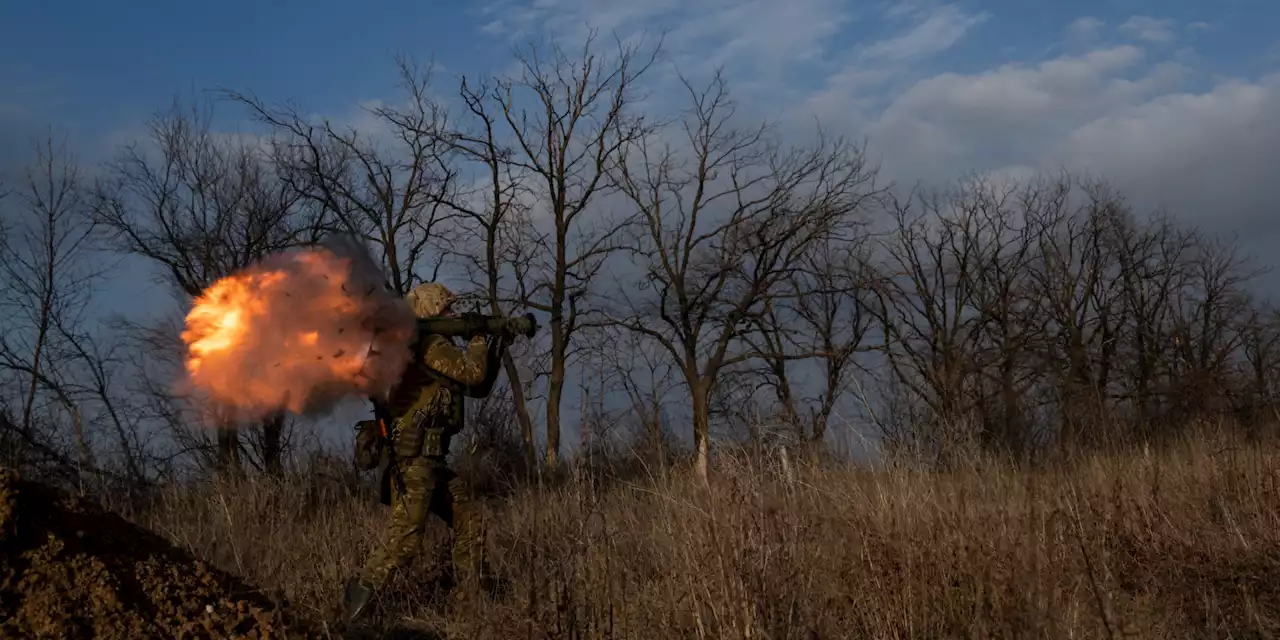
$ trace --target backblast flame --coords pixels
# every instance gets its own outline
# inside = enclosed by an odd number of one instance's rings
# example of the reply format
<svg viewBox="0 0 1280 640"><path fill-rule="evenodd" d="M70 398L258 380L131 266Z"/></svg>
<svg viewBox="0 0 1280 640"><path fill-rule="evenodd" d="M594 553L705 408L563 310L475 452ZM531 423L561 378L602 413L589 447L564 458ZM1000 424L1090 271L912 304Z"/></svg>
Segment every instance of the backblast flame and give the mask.
<svg viewBox="0 0 1280 640"><path fill-rule="evenodd" d="M378 396L388 392L408 363L417 325L409 305L382 285L377 268L360 245L339 240L325 245L302 248L279 254L215 282L197 298L188 316L182 338L187 346L187 383L240 418L257 419L283 409L300 415L327 411L348 395Z"/></svg>

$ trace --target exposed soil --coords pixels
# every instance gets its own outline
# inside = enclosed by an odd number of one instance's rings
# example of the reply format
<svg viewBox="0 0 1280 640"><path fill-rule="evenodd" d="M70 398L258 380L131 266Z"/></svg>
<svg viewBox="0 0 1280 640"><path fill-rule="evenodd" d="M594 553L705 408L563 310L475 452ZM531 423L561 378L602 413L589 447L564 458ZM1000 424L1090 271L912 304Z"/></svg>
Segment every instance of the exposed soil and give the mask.
<svg viewBox="0 0 1280 640"><path fill-rule="evenodd" d="M13 471L0 468L0 621L0 638L122 639L131 638L322 638L317 626L289 615L283 603L274 602L231 575L221 571L155 535L92 503L39 484L21 480Z"/></svg>

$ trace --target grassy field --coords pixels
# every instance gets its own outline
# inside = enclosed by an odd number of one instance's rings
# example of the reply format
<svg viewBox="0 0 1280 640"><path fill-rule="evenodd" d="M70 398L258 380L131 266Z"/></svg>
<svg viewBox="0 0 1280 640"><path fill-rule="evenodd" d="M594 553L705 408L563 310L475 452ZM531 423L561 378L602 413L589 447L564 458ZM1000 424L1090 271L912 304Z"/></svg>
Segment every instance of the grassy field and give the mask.
<svg viewBox="0 0 1280 640"><path fill-rule="evenodd" d="M494 598L469 593L446 597L434 585L448 532L433 524L418 565L398 578L376 614L383 623L408 620L450 638L1117 638L1268 638L1280 633L1280 456L1267 445L1199 436L1170 445L1019 470L985 461L942 473L904 465L874 469L813 463L799 463L790 479L749 456L718 456L708 489L680 471L629 481L568 480L552 488L526 488L490 501L490 553L506 589ZM272 482L263 480L174 490L135 519L212 561L286 597L313 616L332 616L341 582L378 540L386 512L370 495L353 492L319 473Z"/></svg>

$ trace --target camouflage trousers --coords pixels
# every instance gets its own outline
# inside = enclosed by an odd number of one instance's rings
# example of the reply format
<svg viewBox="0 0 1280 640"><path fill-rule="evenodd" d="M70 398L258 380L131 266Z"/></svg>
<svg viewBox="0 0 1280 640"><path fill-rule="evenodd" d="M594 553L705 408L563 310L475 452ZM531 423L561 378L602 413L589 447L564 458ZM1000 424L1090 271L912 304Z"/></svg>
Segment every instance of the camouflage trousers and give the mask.
<svg viewBox="0 0 1280 640"><path fill-rule="evenodd" d="M449 469L443 456L420 455L398 461L404 487L403 493L395 480L391 482L391 519L382 545L376 546L365 563L361 577L374 587L382 585L392 571L409 565L421 547L428 517L433 513L441 518L454 532L452 555L455 573L459 580L465 580L478 575L482 566L483 523L475 502L469 497L463 480Z"/></svg>

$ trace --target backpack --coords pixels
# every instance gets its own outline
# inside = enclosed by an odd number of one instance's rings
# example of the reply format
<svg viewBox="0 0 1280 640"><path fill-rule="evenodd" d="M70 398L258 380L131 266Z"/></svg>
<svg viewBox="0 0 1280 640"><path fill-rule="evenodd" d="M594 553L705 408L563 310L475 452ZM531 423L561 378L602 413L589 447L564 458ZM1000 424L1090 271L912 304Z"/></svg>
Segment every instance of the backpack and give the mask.
<svg viewBox="0 0 1280 640"><path fill-rule="evenodd" d="M385 419L379 418L359 421L356 426L355 449L354 463L358 470L370 470L376 468L380 463L390 444L390 434Z"/></svg>

